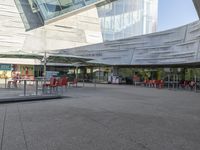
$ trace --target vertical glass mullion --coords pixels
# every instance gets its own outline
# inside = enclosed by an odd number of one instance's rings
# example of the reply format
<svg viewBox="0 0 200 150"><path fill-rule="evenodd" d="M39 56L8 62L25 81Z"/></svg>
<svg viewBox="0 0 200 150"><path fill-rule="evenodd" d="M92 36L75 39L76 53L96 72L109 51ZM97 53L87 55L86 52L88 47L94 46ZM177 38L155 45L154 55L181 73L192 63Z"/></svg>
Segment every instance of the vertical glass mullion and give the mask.
<svg viewBox="0 0 200 150"><path fill-rule="evenodd" d="M58 3L60 8L59 15L60 15L63 9L62 10L61 4L59 0L57 0Z"/></svg>
<svg viewBox="0 0 200 150"><path fill-rule="evenodd" d="M39 0L39 3L38 0L35 0L35 4L36 3L40 10L40 12L43 18L43 20L47 20L48 19L48 15L46 11L48 9L44 8L46 7L46 2L45 4L44 0ZM44 2L41 2L42 1Z"/></svg>

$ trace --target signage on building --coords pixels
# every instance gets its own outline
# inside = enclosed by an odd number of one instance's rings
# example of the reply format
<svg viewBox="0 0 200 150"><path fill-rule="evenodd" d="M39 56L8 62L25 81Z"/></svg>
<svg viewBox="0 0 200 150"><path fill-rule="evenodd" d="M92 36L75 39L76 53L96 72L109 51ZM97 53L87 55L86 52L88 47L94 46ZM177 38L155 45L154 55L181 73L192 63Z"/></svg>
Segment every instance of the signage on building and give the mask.
<svg viewBox="0 0 200 150"><path fill-rule="evenodd" d="M9 64L0 64L0 79L6 79L11 77L11 65Z"/></svg>
<svg viewBox="0 0 200 150"><path fill-rule="evenodd" d="M0 64L0 70L8 70L6 71L11 70L11 65L9 64Z"/></svg>

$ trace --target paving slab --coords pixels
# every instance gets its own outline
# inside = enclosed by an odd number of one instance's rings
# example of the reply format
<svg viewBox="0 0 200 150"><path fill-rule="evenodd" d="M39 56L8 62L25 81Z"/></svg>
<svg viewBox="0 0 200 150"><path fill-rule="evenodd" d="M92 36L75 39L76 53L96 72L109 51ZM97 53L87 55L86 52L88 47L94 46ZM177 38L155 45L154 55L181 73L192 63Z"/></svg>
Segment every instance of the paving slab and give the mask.
<svg viewBox="0 0 200 150"><path fill-rule="evenodd" d="M5 118L5 112L7 108L4 106L0 106L0 149L2 149L3 140L4 130L5 120L4 122Z"/></svg>
<svg viewBox="0 0 200 150"><path fill-rule="evenodd" d="M3 148L11 150L20 150L25 148L29 150L102 150L161 150L195 150L200 149L200 98L199 100L200 93L185 91L175 91L163 89L156 89L130 86L108 85L97 85L96 89L92 84L86 84L84 88L69 88L64 94L67 98L48 101L33 101L18 103L0 104L0 115L2 116L7 108L7 117L5 128L5 133L3 143ZM17 146L11 146L16 143ZM3 124L1 120L0 125Z"/></svg>
<svg viewBox="0 0 200 150"><path fill-rule="evenodd" d="M26 143L24 135L23 128L19 112L18 105L14 105L7 107L6 114L6 115L4 131L3 141L2 150L15 150L13 149L20 150L26 150Z"/></svg>

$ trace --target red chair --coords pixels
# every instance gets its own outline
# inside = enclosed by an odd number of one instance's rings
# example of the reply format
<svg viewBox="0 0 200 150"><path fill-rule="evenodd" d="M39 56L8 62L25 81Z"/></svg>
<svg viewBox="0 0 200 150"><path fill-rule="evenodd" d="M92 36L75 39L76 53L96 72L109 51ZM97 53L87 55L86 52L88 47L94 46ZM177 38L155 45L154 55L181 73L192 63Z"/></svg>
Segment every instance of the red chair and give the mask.
<svg viewBox="0 0 200 150"><path fill-rule="evenodd" d="M151 80L151 87L155 87L156 89L156 80Z"/></svg>
<svg viewBox="0 0 200 150"><path fill-rule="evenodd" d="M58 79L57 83L56 83L56 88L58 89L57 91L61 91L62 94L63 94L63 87L67 88L68 85L68 78L67 77L62 77ZM61 90L60 90L61 87ZM59 88L59 89L58 89Z"/></svg>
<svg viewBox="0 0 200 150"><path fill-rule="evenodd" d="M62 86L63 86L67 87L68 85L68 78L67 77L63 77L62 80Z"/></svg>
<svg viewBox="0 0 200 150"><path fill-rule="evenodd" d="M150 80L144 80L144 86L149 86L150 84Z"/></svg>
<svg viewBox="0 0 200 150"><path fill-rule="evenodd" d="M159 88L160 82L162 80L155 80L155 85L154 83L155 87L155 88Z"/></svg>
<svg viewBox="0 0 200 150"><path fill-rule="evenodd" d="M56 81L56 78L55 77L51 77L49 82L42 85L47 87L50 86L55 85Z"/></svg>
<svg viewBox="0 0 200 150"><path fill-rule="evenodd" d="M147 80L146 82L146 86L149 87L151 86L151 80Z"/></svg>
<svg viewBox="0 0 200 150"><path fill-rule="evenodd" d="M48 88L46 89L50 88L50 92L51 94L53 89L54 90L57 85L57 81L55 77L51 77L50 80L50 82L48 83L43 84L43 89L45 89Z"/></svg>
<svg viewBox="0 0 200 150"><path fill-rule="evenodd" d="M65 86L66 88L68 84L68 78L66 77L61 77L57 82L57 84L56 85L61 87Z"/></svg>
<svg viewBox="0 0 200 150"><path fill-rule="evenodd" d="M145 87L147 83L147 80L144 80L143 83Z"/></svg>
<svg viewBox="0 0 200 150"><path fill-rule="evenodd" d="M154 80L149 80L149 87L154 87Z"/></svg>

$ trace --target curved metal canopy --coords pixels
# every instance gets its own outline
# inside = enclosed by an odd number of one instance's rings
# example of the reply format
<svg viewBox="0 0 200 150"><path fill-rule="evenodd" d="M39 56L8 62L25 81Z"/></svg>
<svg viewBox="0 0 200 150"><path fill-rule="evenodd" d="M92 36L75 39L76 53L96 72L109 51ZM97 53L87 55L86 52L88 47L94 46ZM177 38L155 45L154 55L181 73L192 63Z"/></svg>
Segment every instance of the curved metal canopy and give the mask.
<svg viewBox="0 0 200 150"><path fill-rule="evenodd" d="M74 55L67 55L55 53L42 52L38 53L32 53L19 50L20 51L10 51L5 53L0 53L0 58L17 58L34 59L38 59L42 62L44 62L46 58L46 62L49 63L64 63L69 64L78 63L82 64L87 63L87 61L93 60L91 58L85 57Z"/></svg>

